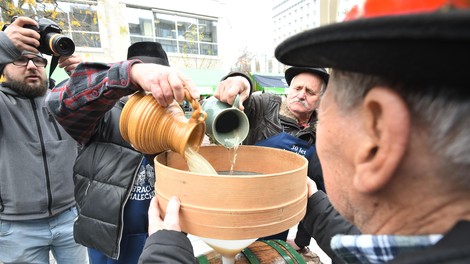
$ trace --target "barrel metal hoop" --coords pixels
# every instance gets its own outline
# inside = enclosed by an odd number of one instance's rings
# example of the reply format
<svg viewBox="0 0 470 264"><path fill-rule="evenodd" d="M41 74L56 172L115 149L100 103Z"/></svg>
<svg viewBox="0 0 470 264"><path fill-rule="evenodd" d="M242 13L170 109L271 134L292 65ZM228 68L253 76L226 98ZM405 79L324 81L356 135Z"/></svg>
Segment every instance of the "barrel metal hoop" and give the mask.
<svg viewBox="0 0 470 264"><path fill-rule="evenodd" d="M284 247L292 256L296 261L296 263L302 264L306 264L305 260L304 259L301 255L301 254L291 247L284 241L282 240L276 239L274 241Z"/></svg>
<svg viewBox="0 0 470 264"><path fill-rule="evenodd" d="M242 251L243 255L247 258L250 264L260 264L256 255L247 247L248 248L243 249Z"/></svg>
<svg viewBox="0 0 470 264"><path fill-rule="evenodd" d="M263 240L261 241L267 244L277 251L281 257L285 260L287 264L295 264L291 257L287 254L285 254L285 251L276 243L272 241L268 240Z"/></svg>

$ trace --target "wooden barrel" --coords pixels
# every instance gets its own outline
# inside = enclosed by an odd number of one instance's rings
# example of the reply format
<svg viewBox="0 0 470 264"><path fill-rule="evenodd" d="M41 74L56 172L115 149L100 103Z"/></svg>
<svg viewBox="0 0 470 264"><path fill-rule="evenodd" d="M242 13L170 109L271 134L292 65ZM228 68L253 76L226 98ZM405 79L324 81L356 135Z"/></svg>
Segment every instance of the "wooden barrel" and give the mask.
<svg viewBox="0 0 470 264"><path fill-rule="evenodd" d="M301 255L294 249L284 241L280 240L263 240L259 241L256 241L236 255L235 260L235 264L257 264L255 263L264 264L280 264L287 263L289 264L302 263L306 264ZM197 257L199 264L222 264L222 257L220 254L213 250Z"/></svg>

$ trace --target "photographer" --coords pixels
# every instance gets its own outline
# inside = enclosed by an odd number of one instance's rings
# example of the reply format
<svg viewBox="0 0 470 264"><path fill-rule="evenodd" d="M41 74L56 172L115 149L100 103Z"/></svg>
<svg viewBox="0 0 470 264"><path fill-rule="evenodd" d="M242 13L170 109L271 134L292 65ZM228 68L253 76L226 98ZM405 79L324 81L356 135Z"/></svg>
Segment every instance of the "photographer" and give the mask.
<svg viewBox="0 0 470 264"><path fill-rule="evenodd" d="M46 108L44 100L49 93L48 80L45 69L48 62L39 51L43 48L40 43L41 33L27 27L37 27L38 23L30 18L19 17L0 33L0 71L5 81L0 86L0 164L0 263L49 263L49 252L53 254L58 263L89 263L85 248L75 243L73 236L73 224L77 214L73 192L72 168L77 154L75 141L59 126ZM58 64L68 70L73 70L81 60L77 57L60 57Z"/></svg>

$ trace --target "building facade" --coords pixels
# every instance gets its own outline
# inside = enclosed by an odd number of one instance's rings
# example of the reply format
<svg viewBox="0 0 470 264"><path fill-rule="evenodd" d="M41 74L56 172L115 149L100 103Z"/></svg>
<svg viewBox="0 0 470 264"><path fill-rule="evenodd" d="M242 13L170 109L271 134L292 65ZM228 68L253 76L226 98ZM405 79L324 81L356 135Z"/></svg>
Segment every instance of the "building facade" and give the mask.
<svg viewBox="0 0 470 264"><path fill-rule="evenodd" d="M273 5L272 7L273 39L274 47L287 38L298 33L314 28L339 21L342 21L345 15L353 5L357 4L360 0L272 0ZM287 65L282 65L273 58L270 62L272 65L271 67L273 72L283 73Z"/></svg>
<svg viewBox="0 0 470 264"><path fill-rule="evenodd" d="M232 9L236 4L250 9L249 1L242 2L229 0L201 0L197 1L181 0L169 0L163 1L143 0L57 0L29 1L16 11L11 7L18 4L18 0L4 0L0 5L2 13L0 23L8 23L12 15L45 16L56 22L63 30L63 34L72 38L76 46L76 52L87 61L112 62L126 59L127 48L133 43L139 41L159 41L168 54L171 65L184 70L198 70L198 74L202 72L215 71L219 74L239 67L242 46L236 46L244 36L234 34L234 24L239 20L249 20L257 24L256 18L244 17L244 11L238 13ZM360 0L263 0L264 6L256 12L271 12L272 39L261 39L257 41L266 43L266 49L249 54L249 58L243 58L252 72L282 74L286 66L279 63L274 57L274 48L285 39L297 33L342 19L346 11ZM59 80L67 76L58 77ZM245 30L250 30L249 25Z"/></svg>
<svg viewBox="0 0 470 264"><path fill-rule="evenodd" d="M320 0L273 0L272 15L274 37L273 41L276 46L285 39L300 32L320 26Z"/></svg>
<svg viewBox="0 0 470 264"><path fill-rule="evenodd" d="M141 0L70 0L36 1L32 4L25 4L14 9L18 2L14 0L5 0L0 5L2 14L0 22L7 25L12 15L24 15L37 18L46 17L58 24L63 30L62 34L71 38L75 44L75 51L87 61L108 62L126 60L127 48L133 43L139 41L155 41L160 42L167 53L171 65L183 69L198 69L217 70L227 72L233 67L236 51L230 48L233 41L230 34L231 20L225 16L228 12L225 1L209 0L190 1L182 0L163 1Z"/></svg>

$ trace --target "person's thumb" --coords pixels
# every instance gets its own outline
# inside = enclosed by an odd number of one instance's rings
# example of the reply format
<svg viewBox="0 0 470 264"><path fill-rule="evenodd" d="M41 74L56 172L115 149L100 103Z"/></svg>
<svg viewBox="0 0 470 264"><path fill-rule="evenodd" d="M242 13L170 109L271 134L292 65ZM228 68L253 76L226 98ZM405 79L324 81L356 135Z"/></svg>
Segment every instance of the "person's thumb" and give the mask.
<svg viewBox="0 0 470 264"><path fill-rule="evenodd" d="M164 220L164 229L170 230L181 231L181 229L179 223L179 216L180 202L178 198L174 196L172 197L171 197L168 203L166 213Z"/></svg>

